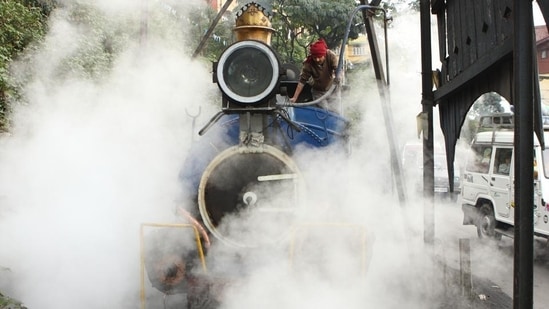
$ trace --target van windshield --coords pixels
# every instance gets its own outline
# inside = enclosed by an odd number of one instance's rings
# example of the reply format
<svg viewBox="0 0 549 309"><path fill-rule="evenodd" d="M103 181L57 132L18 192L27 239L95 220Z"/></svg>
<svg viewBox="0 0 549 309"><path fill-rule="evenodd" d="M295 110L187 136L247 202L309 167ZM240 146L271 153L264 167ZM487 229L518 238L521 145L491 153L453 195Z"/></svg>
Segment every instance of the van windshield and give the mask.
<svg viewBox="0 0 549 309"><path fill-rule="evenodd" d="M491 145L476 145L471 148L473 150L468 154L468 158L466 168L467 171L479 173L488 173L491 159L491 155L492 147Z"/></svg>

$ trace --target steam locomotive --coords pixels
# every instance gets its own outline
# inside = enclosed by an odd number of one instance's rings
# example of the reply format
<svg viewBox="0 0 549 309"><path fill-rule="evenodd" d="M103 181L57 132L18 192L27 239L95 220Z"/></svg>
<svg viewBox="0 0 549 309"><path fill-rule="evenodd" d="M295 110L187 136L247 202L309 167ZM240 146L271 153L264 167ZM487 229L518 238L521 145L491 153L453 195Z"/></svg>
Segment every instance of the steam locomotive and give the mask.
<svg viewBox="0 0 549 309"><path fill-rule="evenodd" d="M277 243L283 236L276 230L262 230L263 223L276 221L291 226L294 207L298 207L305 180L293 155L304 148L315 149L335 148L345 152L349 149L349 121L338 113L321 108L316 105L321 99L314 101L307 88L303 90L298 103L292 104L287 101L296 89L299 72L295 67L282 63L270 44L272 31L268 11L255 1L244 5L237 15L235 28L236 42L228 46L213 65L213 80L219 87L221 94L221 109L199 132L200 137L193 146L182 170L181 179L189 194L188 199L193 207L178 207L177 212L181 219L181 224L143 224L142 229L142 303L145 302L145 277L151 285L164 294L186 293L188 307L214 307L216 286L220 284L219 274L213 274L207 259L214 245L234 248L235 252L245 252ZM326 95L334 95L338 89L334 85ZM254 233L242 233L253 228Z"/></svg>

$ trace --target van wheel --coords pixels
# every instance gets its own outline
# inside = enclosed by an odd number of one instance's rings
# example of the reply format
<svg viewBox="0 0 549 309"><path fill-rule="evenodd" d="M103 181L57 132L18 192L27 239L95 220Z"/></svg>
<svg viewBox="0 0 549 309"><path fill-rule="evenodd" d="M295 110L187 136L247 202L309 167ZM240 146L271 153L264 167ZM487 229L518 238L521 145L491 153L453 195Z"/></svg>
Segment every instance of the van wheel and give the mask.
<svg viewBox="0 0 549 309"><path fill-rule="evenodd" d="M498 238L496 234L500 234L495 232L496 223L493 209L490 204L482 204L479 210L479 217L476 224L477 228L477 233L479 238Z"/></svg>

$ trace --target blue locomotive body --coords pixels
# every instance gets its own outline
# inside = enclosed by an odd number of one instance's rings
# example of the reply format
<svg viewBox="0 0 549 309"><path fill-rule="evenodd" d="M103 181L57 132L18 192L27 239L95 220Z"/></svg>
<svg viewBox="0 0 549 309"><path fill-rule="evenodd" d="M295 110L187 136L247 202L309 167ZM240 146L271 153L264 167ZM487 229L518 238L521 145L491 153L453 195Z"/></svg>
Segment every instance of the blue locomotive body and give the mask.
<svg viewBox="0 0 549 309"><path fill-rule="evenodd" d="M291 156L297 146L309 148L339 147L343 151L348 150L348 135L349 121L345 118L338 114L315 106L305 106L301 107L288 107L283 109L291 123L279 116L268 116L266 132L269 139L264 142L277 148ZM211 129L194 144L184 164L181 174L181 180L191 186L190 191L196 192L201 178L208 164L222 151L232 146L239 145L240 125L240 116L236 114L224 114Z"/></svg>

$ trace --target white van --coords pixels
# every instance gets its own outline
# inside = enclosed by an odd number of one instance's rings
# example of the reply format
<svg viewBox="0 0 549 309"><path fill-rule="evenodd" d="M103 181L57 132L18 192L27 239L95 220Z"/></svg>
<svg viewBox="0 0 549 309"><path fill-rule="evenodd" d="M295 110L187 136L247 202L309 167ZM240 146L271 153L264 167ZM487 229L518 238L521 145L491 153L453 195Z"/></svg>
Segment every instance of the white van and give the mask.
<svg viewBox="0 0 549 309"><path fill-rule="evenodd" d="M462 184L461 197L464 216L463 225L476 225L478 237L500 237L504 234L512 236L512 228L514 224L514 131L512 122L507 125L498 125L487 131L477 133L472 143L466 166L462 174ZM534 233L539 236L549 236L549 177L549 169L545 167L549 162L549 150L542 150L536 136L534 136L534 209ZM544 140L549 141L549 132L545 132Z"/></svg>

